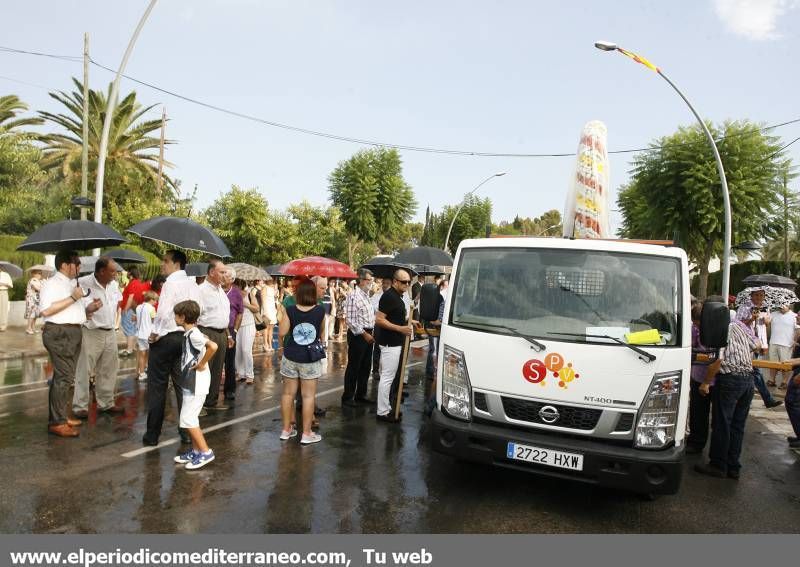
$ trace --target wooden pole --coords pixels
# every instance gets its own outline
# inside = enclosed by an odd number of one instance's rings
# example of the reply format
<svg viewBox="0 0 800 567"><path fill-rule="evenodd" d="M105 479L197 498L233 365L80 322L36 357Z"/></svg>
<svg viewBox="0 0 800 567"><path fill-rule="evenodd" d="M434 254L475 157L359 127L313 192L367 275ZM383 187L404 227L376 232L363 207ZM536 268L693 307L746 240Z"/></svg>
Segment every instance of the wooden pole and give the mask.
<svg viewBox="0 0 800 567"><path fill-rule="evenodd" d="M397 394L395 412L395 420L399 420L405 374L407 365L407 361L410 349L411 336L409 334L405 339L400 362L400 372L399 376L400 381ZM413 306L413 301L409 306L407 319L409 327L413 328L412 324Z"/></svg>
<svg viewBox="0 0 800 567"><path fill-rule="evenodd" d="M160 142L157 185L157 197L161 196L163 181L164 148L165 142L166 109L163 106L162 113L162 118Z"/></svg>
<svg viewBox="0 0 800 567"><path fill-rule="evenodd" d="M84 52L83 69L84 73L83 80L83 108L82 131L82 158L81 197L85 199L88 198L88 125L89 120L88 111L89 85L89 35L87 31L84 35ZM87 207L81 205L80 212L80 216L81 220L87 220Z"/></svg>

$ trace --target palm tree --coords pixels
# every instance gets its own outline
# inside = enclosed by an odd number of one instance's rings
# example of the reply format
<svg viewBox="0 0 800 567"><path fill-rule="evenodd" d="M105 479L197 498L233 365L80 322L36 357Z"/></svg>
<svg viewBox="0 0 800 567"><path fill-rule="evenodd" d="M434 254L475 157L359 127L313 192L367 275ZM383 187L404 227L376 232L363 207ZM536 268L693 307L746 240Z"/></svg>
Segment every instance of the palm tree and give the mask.
<svg viewBox="0 0 800 567"><path fill-rule="evenodd" d="M23 102L15 95L0 96L0 133L8 133L13 129L17 129L24 126L29 126L42 124L44 120L38 117L31 117L17 118L18 113L28 111L28 105Z"/></svg>
<svg viewBox="0 0 800 567"><path fill-rule="evenodd" d="M133 90L119 102L114 111L110 129L106 162L106 193L111 198L124 195L129 191L147 190L153 196L158 176L158 151L161 137L148 135L161 128L161 120L142 120L143 116L156 105L145 107L136 101L136 94ZM83 84L73 77L76 90L68 94L64 92L50 93L51 97L64 105L69 112L65 114L39 112L43 118L65 129L67 134L49 134L42 137L45 144L42 166L46 169L57 171L65 179L75 181L80 180L81 170L83 119ZM100 91L89 90L88 113L89 118L88 135L89 171L91 177L96 169L103 124L111 87L108 95ZM164 185L170 193L169 197L174 197L177 191L176 182L164 173ZM173 167L171 163L164 161L164 167ZM165 144L174 143L167 140Z"/></svg>

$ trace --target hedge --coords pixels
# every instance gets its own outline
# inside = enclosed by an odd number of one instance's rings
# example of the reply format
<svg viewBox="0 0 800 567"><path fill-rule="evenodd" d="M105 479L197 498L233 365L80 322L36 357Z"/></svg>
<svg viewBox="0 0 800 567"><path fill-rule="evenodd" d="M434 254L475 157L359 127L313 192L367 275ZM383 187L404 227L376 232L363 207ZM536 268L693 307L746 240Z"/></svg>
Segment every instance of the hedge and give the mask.
<svg viewBox="0 0 800 567"><path fill-rule="evenodd" d="M784 275L784 261L756 261L754 260L731 265L730 274L730 294L734 295L748 286L742 284L742 280L750 275L759 274L767 274ZM710 274L709 273L708 290L709 295L716 293L721 289L722 274L721 270ZM800 262L790 262L790 277L796 281L800 278ZM691 289L696 293L698 282L698 276L692 277Z"/></svg>

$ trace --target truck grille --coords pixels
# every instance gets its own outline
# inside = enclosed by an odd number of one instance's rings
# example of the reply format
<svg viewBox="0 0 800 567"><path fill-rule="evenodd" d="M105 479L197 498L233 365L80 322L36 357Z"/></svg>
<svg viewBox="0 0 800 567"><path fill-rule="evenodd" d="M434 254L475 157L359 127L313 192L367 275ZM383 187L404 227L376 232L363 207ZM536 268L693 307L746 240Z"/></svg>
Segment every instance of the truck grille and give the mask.
<svg viewBox="0 0 800 567"><path fill-rule="evenodd" d="M582 430L590 430L595 428L603 410L545 403L502 396L502 401L505 413L511 419L545 425ZM539 414L540 410L547 405L556 408L559 414L558 419L554 422L550 423L543 421Z"/></svg>
<svg viewBox="0 0 800 567"><path fill-rule="evenodd" d="M474 407L479 410L486 412L488 412L488 405L485 393L479 392L474 392Z"/></svg>
<svg viewBox="0 0 800 567"><path fill-rule="evenodd" d="M614 432L626 432L631 430L634 422L635 415L629 413L627 414L622 414L620 417Z"/></svg>

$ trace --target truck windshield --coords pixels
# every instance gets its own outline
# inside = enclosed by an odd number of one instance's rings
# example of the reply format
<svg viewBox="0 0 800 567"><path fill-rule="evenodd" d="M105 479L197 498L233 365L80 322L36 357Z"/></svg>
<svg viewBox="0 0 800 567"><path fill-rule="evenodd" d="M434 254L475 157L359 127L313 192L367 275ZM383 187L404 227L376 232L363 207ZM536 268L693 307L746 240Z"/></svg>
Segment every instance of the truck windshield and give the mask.
<svg viewBox="0 0 800 567"><path fill-rule="evenodd" d="M531 248L463 248L451 293L453 297L449 324L473 328L483 325L486 332L506 333L502 327L509 327L526 336L559 341L616 343L615 339L636 344L669 346L678 344L682 289L680 261L675 258L648 255L595 251Z"/></svg>

